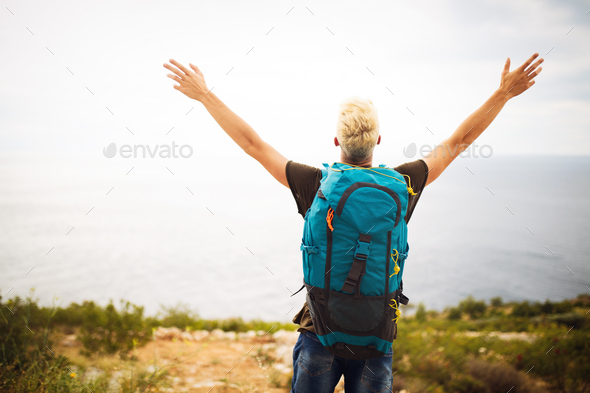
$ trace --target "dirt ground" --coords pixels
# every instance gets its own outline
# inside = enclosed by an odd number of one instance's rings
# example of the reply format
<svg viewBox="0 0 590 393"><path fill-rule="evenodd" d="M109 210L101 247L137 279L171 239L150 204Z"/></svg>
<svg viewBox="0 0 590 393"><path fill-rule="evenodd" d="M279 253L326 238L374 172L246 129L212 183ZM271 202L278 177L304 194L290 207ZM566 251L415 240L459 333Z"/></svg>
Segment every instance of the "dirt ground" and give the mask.
<svg viewBox="0 0 590 393"><path fill-rule="evenodd" d="M165 369L168 374L169 386L159 390L169 392L212 393L221 392L253 392L284 393L290 391L292 371L292 352L298 333L281 331L271 334L251 332L238 336L234 333L217 331L211 333L199 332L189 335L178 330L169 330L160 328L157 332L155 341L135 350L136 362L128 361L124 362L116 357L106 357L86 358L79 354L82 345L75 339L75 335L65 336L53 350L70 358L72 362L80 365L80 378L91 378L108 370L118 376L124 374L129 375L131 364L135 372L144 370L151 373L156 370ZM343 392L342 380L335 392ZM115 386L111 391L118 391Z"/></svg>

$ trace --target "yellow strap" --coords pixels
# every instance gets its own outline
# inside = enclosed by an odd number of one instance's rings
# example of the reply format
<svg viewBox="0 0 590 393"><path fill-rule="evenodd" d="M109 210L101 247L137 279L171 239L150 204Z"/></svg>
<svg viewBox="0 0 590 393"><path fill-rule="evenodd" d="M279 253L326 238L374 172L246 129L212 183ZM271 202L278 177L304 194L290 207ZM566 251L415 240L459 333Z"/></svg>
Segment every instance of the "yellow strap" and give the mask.
<svg viewBox="0 0 590 393"><path fill-rule="evenodd" d="M398 323L397 322L401 316L401 312L398 307L397 301L395 299L391 299L391 302L392 300L393 304L388 305L395 310L396 317L391 321Z"/></svg>
<svg viewBox="0 0 590 393"><path fill-rule="evenodd" d="M393 176L387 175L377 171L373 170L373 168L391 169L395 170L394 168L384 167L371 167L367 168L359 166L352 164L341 162L335 162L342 164L351 166L351 168L341 169L336 169L332 168L333 164L329 166L331 170L338 171L344 171L354 169L362 169L371 171L384 176L392 178L400 182L400 180ZM411 179L408 175L399 173L403 176L408 178L408 182L406 185L407 190L410 195L416 195L411 185Z"/></svg>
<svg viewBox="0 0 590 393"><path fill-rule="evenodd" d="M395 254L395 261L393 258L393 254L390 254L391 257L394 262L395 266L394 269L394 273L389 276L390 278L394 275L398 274L400 270L400 268L397 263L399 255L398 251L395 249L394 248Z"/></svg>

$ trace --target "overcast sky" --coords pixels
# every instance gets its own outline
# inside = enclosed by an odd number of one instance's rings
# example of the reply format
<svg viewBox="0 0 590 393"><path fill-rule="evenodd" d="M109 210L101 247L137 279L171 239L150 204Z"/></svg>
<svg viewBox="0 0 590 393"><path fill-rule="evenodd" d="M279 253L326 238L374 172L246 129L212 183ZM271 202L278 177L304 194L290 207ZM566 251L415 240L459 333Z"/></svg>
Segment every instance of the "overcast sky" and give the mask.
<svg viewBox="0 0 590 393"><path fill-rule="evenodd" d="M590 1L327 1L306 3L287 1L38 1L0 0L0 199L8 214L0 223L5 265L21 277L34 266L30 281L9 282L1 289L24 296L36 282L46 295L71 296L75 284L62 288L49 281L62 276L42 273L71 270L82 280L93 280L92 268L108 269L104 265L73 269L91 253L120 268L113 276L137 284L124 288L136 295L135 302L146 303L140 295L149 266L180 242L195 246L195 252L182 255L196 269L209 260L205 251L235 232L224 251L228 263L241 258L253 264L236 264L232 284L236 286L250 274L258 275L261 283L242 301L267 307L266 299L300 284L300 217L290 191L279 184L225 134L199 103L175 90L163 64L171 58L200 66L212 91L288 159L316 166L341 159L333 142L339 101L354 94L372 98L378 110L382 139L372 163L393 166L412 159L402 153L409 145L432 146L449 136L465 118L484 103L498 87L507 56L515 69L537 51L546 61L532 89L510 101L477 143L497 155L527 155L526 164L506 176L519 176L540 155L590 155ZM486 253L486 237L473 223L482 223L465 206L492 211L498 207L474 192L474 182L487 182L497 168L493 160L478 160L481 170L466 186L467 194L455 199L455 187L468 172L457 163L430 187L413 219L416 274L438 262L425 254L432 244L461 247L462 232ZM172 145L191 145L194 154L188 159L105 158L102 150L109 145ZM529 223L540 214L525 202L519 202L530 219L518 229L530 224L541 251L547 248L570 255L567 246L577 238L549 237L550 231ZM510 197L537 198L531 183L542 177L532 176L505 191ZM447 197L445 208L463 215L445 234L427 232L448 225L435 201ZM281 316L299 309L300 297L285 301ZM113 295L100 282L92 299ZM219 269L199 270L200 277L216 277ZM196 235L206 227L211 244ZM171 276L155 278L174 286ZM63 158L63 162L44 158L47 154ZM101 238L117 238L107 246ZM564 215L568 227L573 218ZM267 242L274 235L281 241Z"/></svg>
<svg viewBox="0 0 590 393"><path fill-rule="evenodd" d="M497 89L504 62L510 56L514 69L536 51L546 60L533 88L509 102L477 143L492 145L495 154L587 155L589 150L590 102L590 2L576 1L351 1L302 3L289 1L104 1L97 2L55 1L50 2L6 0L0 12L0 52L2 56L0 79L0 151L71 154L100 157L107 144L190 144L201 158L241 154L199 103L174 90L162 64L170 58L199 65L209 86L222 100L286 157L316 165L340 158L332 142L338 101L353 94L371 97L378 108L383 141L374 155L381 161L392 165L404 160L402 148L413 142L433 145L446 137Z"/></svg>

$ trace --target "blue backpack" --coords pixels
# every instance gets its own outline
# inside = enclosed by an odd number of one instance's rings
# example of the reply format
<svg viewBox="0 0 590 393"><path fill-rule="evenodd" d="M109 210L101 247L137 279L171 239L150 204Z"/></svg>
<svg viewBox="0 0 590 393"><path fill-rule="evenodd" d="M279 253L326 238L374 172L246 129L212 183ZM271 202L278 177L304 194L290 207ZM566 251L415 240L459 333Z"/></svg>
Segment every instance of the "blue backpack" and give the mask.
<svg viewBox="0 0 590 393"><path fill-rule="evenodd" d="M301 249L303 259L304 285L307 290L306 298L315 331L322 344L333 354L348 359L367 359L382 356L388 352L397 334L397 321L400 315L399 305L408 303L408 298L402 294L402 276L409 249L405 218L408 202L408 193L413 193L400 173L383 165L377 167L365 168L343 163L324 164L320 186L311 206L306 213Z"/></svg>

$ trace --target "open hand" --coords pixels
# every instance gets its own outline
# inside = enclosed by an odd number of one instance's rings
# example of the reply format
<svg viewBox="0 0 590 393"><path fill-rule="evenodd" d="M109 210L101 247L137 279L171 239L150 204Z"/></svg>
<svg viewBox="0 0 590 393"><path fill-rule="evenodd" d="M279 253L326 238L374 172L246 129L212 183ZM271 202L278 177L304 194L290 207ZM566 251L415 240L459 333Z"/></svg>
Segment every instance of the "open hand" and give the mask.
<svg viewBox="0 0 590 393"><path fill-rule="evenodd" d="M189 64L192 69L192 71L182 65L173 59L168 60L176 67L174 67L166 63L163 66L175 74L167 74L167 76L177 82L179 85L172 86L190 98L200 101L206 96L209 91L206 85L203 73L199 69L198 67L190 63Z"/></svg>
<svg viewBox="0 0 590 393"><path fill-rule="evenodd" d="M509 70L510 66L510 59L508 58L505 64L504 70L502 72L500 89L511 98L517 96L530 88L535 82L533 78L537 76L543 68L538 66L545 60L541 58L531 65L531 63L540 55L536 52L523 64L521 66L510 72Z"/></svg>

